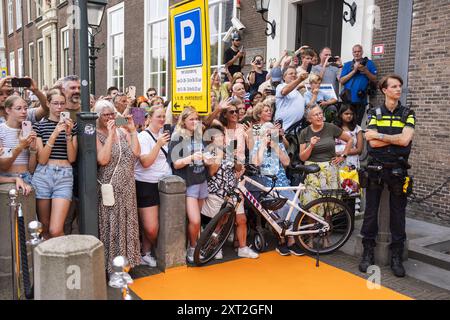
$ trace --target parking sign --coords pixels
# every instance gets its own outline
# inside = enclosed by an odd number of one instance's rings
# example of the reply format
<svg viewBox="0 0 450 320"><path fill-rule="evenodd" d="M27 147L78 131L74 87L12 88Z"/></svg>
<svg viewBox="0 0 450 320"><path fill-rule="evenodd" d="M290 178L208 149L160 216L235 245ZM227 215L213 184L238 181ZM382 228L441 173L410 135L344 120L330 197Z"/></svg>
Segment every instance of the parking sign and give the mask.
<svg viewBox="0 0 450 320"><path fill-rule="evenodd" d="M188 0L170 7L171 43L171 54L172 60L171 67L172 81L171 88L172 110L173 114L179 114L187 106L194 107L200 114L205 115L210 114L210 73L209 30L208 9L207 0Z"/></svg>

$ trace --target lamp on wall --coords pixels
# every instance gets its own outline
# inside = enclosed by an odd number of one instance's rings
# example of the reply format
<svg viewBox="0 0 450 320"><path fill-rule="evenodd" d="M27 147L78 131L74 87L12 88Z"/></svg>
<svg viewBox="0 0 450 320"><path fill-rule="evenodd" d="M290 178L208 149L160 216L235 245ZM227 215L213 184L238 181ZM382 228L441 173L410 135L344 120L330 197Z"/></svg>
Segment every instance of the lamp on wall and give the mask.
<svg viewBox="0 0 450 320"><path fill-rule="evenodd" d="M101 24L108 1L106 0L87 0L87 10L88 24L90 29L89 32L89 52L90 84L91 85L90 92L95 95L96 87L95 74L97 55L100 50L104 48L104 44L98 47L95 46L95 36L101 32Z"/></svg>
<svg viewBox="0 0 450 320"><path fill-rule="evenodd" d="M271 22L267 20L264 16L265 13L268 12L270 1L271 0L255 0L255 3L256 11L261 14L263 21L265 21L268 25L265 31L266 36L271 36L273 40L274 39L276 34L276 24L275 19ZM271 32L269 34L269 27L270 25L270 30Z"/></svg>
<svg viewBox="0 0 450 320"><path fill-rule="evenodd" d="M344 8L343 19L345 22L350 23L353 27L356 22L357 5L354 1L351 5L349 3L344 0L343 2L346 7L348 7L349 8Z"/></svg>
<svg viewBox="0 0 450 320"><path fill-rule="evenodd" d="M105 0L90 0L87 2L88 20L88 25L91 27L99 27L101 24L106 7L109 1Z"/></svg>

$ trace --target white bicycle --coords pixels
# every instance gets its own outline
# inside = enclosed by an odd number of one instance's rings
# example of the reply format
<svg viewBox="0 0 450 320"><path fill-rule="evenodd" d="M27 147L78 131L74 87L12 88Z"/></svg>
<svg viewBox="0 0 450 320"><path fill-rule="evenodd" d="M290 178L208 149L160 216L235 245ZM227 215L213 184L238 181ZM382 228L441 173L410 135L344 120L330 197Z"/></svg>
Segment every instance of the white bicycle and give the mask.
<svg viewBox="0 0 450 320"><path fill-rule="evenodd" d="M352 218L349 207L341 200L331 197L322 197L312 201L303 206L299 201L300 194L307 188L302 184L292 187L275 187L277 176L268 176L272 181L272 187L265 187L250 177L260 174L259 169L251 165L247 165L245 174L236 187L230 189L219 212L208 224L201 234L194 253L194 262L198 265L204 264L211 260L223 246L234 226L236 211L242 201L251 207L253 211L260 215L267 221L276 235L281 238L293 236L297 244L310 254L330 254L344 245L351 235L352 231ZM298 165L293 170L299 173L311 174L319 172L320 168L315 165L308 166ZM286 217L282 219L277 215L276 211L283 207L286 203L291 207ZM293 199L282 198L278 193L285 190L294 191L295 195ZM254 197L255 192L249 192L245 186L246 183L252 185L260 192L260 196ZM295 209L298 213L293 223L290 220Z"/></svg>

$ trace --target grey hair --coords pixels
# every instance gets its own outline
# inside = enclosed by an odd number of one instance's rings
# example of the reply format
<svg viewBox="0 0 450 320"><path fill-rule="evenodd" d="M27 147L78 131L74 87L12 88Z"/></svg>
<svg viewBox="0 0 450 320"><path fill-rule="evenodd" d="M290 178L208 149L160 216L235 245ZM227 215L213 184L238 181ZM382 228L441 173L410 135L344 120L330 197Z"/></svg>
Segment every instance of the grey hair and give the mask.
<svg viewBox="0 0 450 320"><path fill-rule="evenodd" d="M112 110L116 113L117 113L117 111L114 105L110 101L106 100L98 100L95 104L93 110L93 112L97 113L98 117L99 115L100 117L106 107Z"/></svg>
<svg viewBox="0 0 450 320"><path fill-rule="evenodd" d="M322 108L317 104L315 104L315 105L311 107L306 109L305 112L305 118L309 120L310 118L311 113L314 109L319 108L322 112Z"/></svg>
<svg viewBox="0 0 450 320"><path fill-rule="evenodd" d="M65 89L68 82L76 81L79 82L80 80L80 78L76 75L69 75L65 77L58 80L58 82L60 82L64 89Z"/></svg>

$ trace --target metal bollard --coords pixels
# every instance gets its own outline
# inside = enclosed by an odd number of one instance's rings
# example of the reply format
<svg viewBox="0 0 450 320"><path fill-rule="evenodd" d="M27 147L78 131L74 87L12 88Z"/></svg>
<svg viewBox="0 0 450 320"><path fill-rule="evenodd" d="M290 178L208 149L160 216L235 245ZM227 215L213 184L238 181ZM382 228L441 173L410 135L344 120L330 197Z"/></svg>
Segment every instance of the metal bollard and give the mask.
<svg viewBox="0 0 450 320"><path fill-rule="evenodd" d="M17 210L19 205L16 201L18 196L18 193L16 189L11 189L8 193L10 201L9 205L10 209L10 215L11 237L11 268L12 296L12 300L20 300L20 291L19 293L20 285L20 268L19 257L16 251L19 249L18 240L18 235L16 231L18 226L17 225Z"/></svg>
<svg viewBox="0 0 450 320"><path fill-rule="evenodd" d="M43 231L43 224L38 221L31 221L28 225L28 232L31 238L26 244L31 247L32 253L38 245L45 240L41 238L41 234ZM26 285L26 295L27 299L34 299L34 283L30 283L28 279L28 288ZM27 273L27 276L29 280L28 268L28 264L24 265L23 263L23 271L22 269L23 274ZM25 276L24 278L24 286L25 284ZM28 257L26 255L25 259ZM34 261L33 266L34 268ZM21 244L22 246L22 241ZM34 281L34 276L33 279Z"/></svg>
<svg viewBox="0 0 450 320"><path fill-rule="evenodd" d="M114 258L112 266L114 272L112 274L109 282L109 286L114 288L121 289L122 299L125 300L132 300L129 290L128 285L133 283L132 279L128 272L130 271L130 266L129 262L127 258L122 256L117 256L119 257Z"/></svg>
<svg viewBox="0 0 450 320"><path fill-rule="evenodd" d="M43 231L43 224L38 221L31 221L28 225L28 231L31 237L31 239L26 243L29 245L34 249L36 247L45 240L41 239L41 235Z"/></svg>

